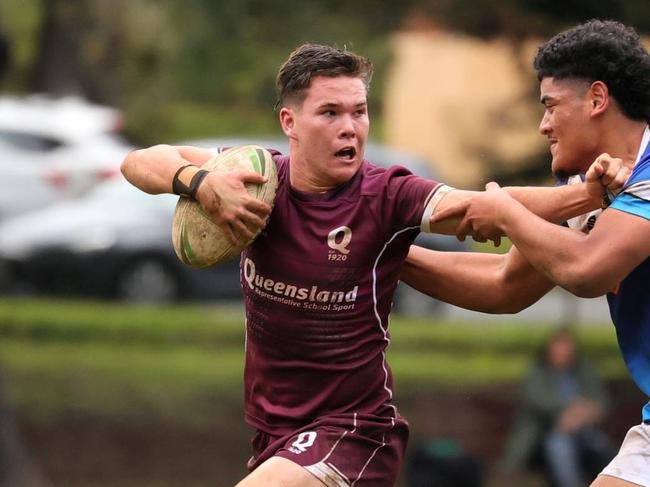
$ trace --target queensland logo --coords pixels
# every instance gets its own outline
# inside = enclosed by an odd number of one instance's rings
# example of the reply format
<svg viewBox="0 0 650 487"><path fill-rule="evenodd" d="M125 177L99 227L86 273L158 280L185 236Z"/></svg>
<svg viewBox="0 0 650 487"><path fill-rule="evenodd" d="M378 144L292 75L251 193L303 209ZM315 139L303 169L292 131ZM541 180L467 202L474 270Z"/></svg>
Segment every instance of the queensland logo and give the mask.
<svg viewBox="0 0 650 487"><path fill-rule="evenodd" d="M323 289L316 285L306 287L273 279L258 273L255 264L250 258L245 258L243 268L243 278L250 289L259 295L277 302L306 309L331 310L335 311L350 310L354 308L358 291L358 284L350 289Z"/></svg>
<svg viewBox="0 0 650 487"><path fill-rule="evenodd" d="M312 431L311 431L301 433L295 441L291 445L288 450L295 454L300 454L306 452L309 447L313 446L315 439L316 441L317 433Z"/></svg>
<svg viewBox="0 0 650 487"><path fill-rule="evenodd" d="M346 226L341 226L331 231L328 235L327 244L330 249L328 255L328 260L337 261L346 261L350 251L348 248L352 238L352 232L350 228Z"/></svg>

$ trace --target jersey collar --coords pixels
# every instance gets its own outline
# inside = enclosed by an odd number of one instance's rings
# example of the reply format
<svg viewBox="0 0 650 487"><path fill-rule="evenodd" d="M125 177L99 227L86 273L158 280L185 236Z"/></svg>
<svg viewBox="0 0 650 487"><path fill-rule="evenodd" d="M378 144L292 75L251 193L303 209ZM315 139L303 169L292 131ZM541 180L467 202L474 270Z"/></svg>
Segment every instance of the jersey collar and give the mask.
<svg viewBox="0 0 650 487"><path fill-rule="evenodd" d="M641 142L637 156L635 161L635 165L640 161L642 157L650 151L650 127L646 126L645 130L644 130Z"/></svg>

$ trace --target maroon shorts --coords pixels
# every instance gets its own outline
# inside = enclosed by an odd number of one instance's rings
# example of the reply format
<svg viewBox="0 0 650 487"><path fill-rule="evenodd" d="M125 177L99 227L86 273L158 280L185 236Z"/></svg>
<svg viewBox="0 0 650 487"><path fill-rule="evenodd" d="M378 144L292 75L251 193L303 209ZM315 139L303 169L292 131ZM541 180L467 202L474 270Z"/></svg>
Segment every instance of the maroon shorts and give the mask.
<svg viewBox="0 0 650 487"><path fill-rule="evenodd" d="M409 434L408 423L402 418L355 417L322 418L292 433L282 436L276 436L257 430L253 438L253 456L248 463L249 470L253 470L265 461L274 456L286 458L304 467L329 487L394 487L403 460Z"/></svg>

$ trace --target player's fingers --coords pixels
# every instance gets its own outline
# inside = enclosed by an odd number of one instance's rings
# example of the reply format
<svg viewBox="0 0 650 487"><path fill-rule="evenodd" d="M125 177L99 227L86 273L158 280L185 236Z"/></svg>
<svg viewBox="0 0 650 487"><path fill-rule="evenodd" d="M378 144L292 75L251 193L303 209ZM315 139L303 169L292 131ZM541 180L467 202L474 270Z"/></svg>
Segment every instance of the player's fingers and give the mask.
<svg viewBox="0 0 650 487"><path fill-rule="evenodd" d="M238 245L250 240L254 239L255 233L241 220L236 220L230 224L233 234L236 238L236 244Z"/></svg>
<svg viewBox="0 0 650 487"><path fill-rule="evenodd" d="M468 233L470 233L471 225L471 224L468 218L464 217L459 224L456 229L456 236L460 241L464 241Z"/></svg>
<svg viewBox="0 0 650 487"><path fill-rule="evenodd" d="M433 214L430 219L431 224L446 220L447 219L460 217L464 215L468 206L468 202L460 202L441 209L437 209Z"/></svg>
<svg viewBox="0 0 650 487"><path fill-rule="evenodd" d="M255 172L242 172L238 174L239 179L244 183L258 184L262 184L266 182L267 178Z"/></svg>
<svg viewBox="0 0 650 487"><path fill-rule="evenodd" d="M622 167L615 176L612 180L607 186L608 191L614 194L618 194L624 186L631 174L631 169L628 167Z"/></svg>
<svg viewBox="0 0 650 487"><path fill-rule="evenodd" d="M484 243L488 240L486 238L482 236L477 234L478 235L473 235L473 240L480 243Z"/></svg>
<svg viewBox="0 0 650 487"><path fill-rule="evenodd" d="M601 177L601 182L606 186L610 184L620 173L627 174L629 169L624 165L622 159L618 158L612 158L608 163L607 167L605 167L604 173Z"/></svg>
<svg viewBox="0 0 650 487"><path fill-rule="evenodd" d="M586 174L595 174L599 175L606 171L609 166L609 161L611 157L608 153L603 153L596 157L596 158L589 167Z"/></svg>
<svg viewBox="0 0 650 487"><path fill-rule="evenodd" d="M238 239L235 235L229 223L224 221L220 224L219 225L229 241L234 245L238 245L239 244Z"/></svg>
<svg viewBox="0 0 650 487"><path fill-rule="evenodd" d="M603 186L607 187L612 181L616 176L619 171L622 167L622 160L614 158L604 158L599 161L602 168L602 173L600 176L600 182Z"/></svg>
<svg viewBox="0 0 650 487"><path fill-rule="evenodd" d="M258 214L251 212L247 212L241 215L242 220L244 220L246 227L255 229L259 229L265 226L266 220L264 217L260 217Z"/></svg>
<svg viewBox="0 0 650 487"><path fill-rule="evenodd" d="M600 154L587 171L586 180L594 180L600 178L600 182L603 186L607 186L612 180L623 166L623 162L621 159L612 157L607 153Z"/></svg>
<svg viewBox="0 0 650 487"><path fill-rule="evenodd" d="M596 181L603 174L604 170L602 163L598 159L592 163L585 174L586 181Z"/></svg>
<svg viewBox="0 0 650 487"><path fill-rule="evenodd" d="M262 201L255 198L250 198L245 205L246 209L257 214L262 217L268 216L271 212L272 209L270 205Z"/></svg>

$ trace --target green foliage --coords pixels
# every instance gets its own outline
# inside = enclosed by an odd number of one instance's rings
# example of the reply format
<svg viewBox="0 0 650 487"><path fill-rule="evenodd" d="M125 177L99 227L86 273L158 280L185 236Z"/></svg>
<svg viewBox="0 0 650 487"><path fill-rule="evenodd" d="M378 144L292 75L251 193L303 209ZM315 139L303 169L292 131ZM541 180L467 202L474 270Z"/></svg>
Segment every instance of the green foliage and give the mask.
<svg viewBox="0 0 650 487"><path fill-rule="evenodd" d="M560 2L553 0L502 0L498 2L491 0L447 0L443 1L421 0L419 4L423 11L449 28L482 37L508 36L514 38L521 38L529 36L549 36L568 26L593 18L614 19L633 26L643 32L650 31L650 4L645 0L613 0L606 2L594 2L590 0L567 0Z"/></svg>
<svg viewBox="0 0 650 487"><path fill-rule="evenodd" d="M12 70L11 68L5 86L12 91L25 91L29 82L29 77L31 66L36 55L37 47L37 34L40 27L40 21L42 17L42 11L38 2L34 0L1 0L0 5L0 30L7 36L10 41Z"/></svg>
<svg viewBox="0 0 650 487"><path fill-rule="evenodd" d="M200 306L176 306L168 307L130 306L101 302L0 299L0 357L12 396L19 407L35 417L45 419L72 412L84 412L102 415L146 414L168 421L200 426L214 418L215 408L241 408L244 331L242 309ZM521 379L550 330L548 325L525 323L505 325L472 324L420 319L407 319L397 316L391 320L391 344L388 355L399 391L406 392L424 387L466 389L488 384L516 382ZM626 377L611 326L592 326L576 330L585 352L609 379Z"/></svg>
<svg viewBox="0 0 650 487"><path fill-rule="evenodd" d="M40 300L36 299L1 299L0 304L0 337L37 342L97 342L115 346L141 344L151 347L168 345L175 347L185 345L197 347L217 347L224 344L240 346L244 334L241 311L197 306L131 306L127 307L105 302Z"/></svg>
<svg viewBox="0 0 650 487"><path fill-rule="evenodd" d="M200 138L221 137L230 135L255 134L263 135L280 134L279 124L275 113L269 106L265 109L257 108L251 105L243 107L219 106L213 104L189 102L159 102L152 104L149 100L147 108L142 108L138 102L130 105L126 113L126 129L132 138L145 146L163 142L170 143Z"/></svg>
<svg viewBox="0 0 650 487"><path fill-rule="evenodd" d="M549 35L570 24L591 17L617 18L647 32L650 28L650 4L646 0L599 2L575 0L560 3L549 0L444 0L407 0L400 2L385 0L322 0L307 2L292 0L163 0L127 0L72 2L61 0L3 0L0 4L0 27L12 41L14 63L5 85L12 91L27 92L34 86L47 85L47 80L36 80L33 75L42 71L37 64L52 59L38 50L49 46L59 53L55 59L65 59L60 68L67 71L91 98L118 106L125 110L127 135L141 144L206 136L270 134L277 133L277 122L271 109L275 101L275 73L293 47L305 42L324 43L347 47L370 57L377 67L369 100L373 117L382 116L381 100L386 69L390 62L390 34L413 20L422 24L422 16L428 16L431 23L483 37L504 36L519 38L531 35ZM50 15L52 32L59 41L66 39L75 52L58 52L46 38L42 45L38 41L44 31L46 15Z"/></svg>

